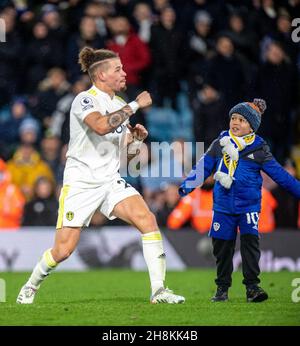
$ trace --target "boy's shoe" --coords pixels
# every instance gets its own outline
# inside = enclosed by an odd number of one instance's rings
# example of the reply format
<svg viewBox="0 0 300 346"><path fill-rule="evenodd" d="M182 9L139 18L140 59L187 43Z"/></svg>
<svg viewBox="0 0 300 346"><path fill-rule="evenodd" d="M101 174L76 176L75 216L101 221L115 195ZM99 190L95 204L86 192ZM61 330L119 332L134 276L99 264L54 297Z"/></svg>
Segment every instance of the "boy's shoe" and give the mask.
<svg viewBox="0 0 300 346"><path fill-rule="evenodd" d="M247 302L261 302L268 299L268 294L260 287L256 285L252 286L248 286L246 292Z"/></svg>
<svg viewBox="0 0 300 346"><path fill-rule="evenodd" d="M17 303L22 304L32 304L34 300L36 294L39 287L36 287L27 283L21 288L21 289L16 301Z"/></svg>
<svg viewBox="0 0 300 346"><path fill-rule="evenodd" d="M228 301L228 288L226 288L219 286L215 294L216 295L211 298L212 303L213 302L221 302Z"/></svg>
<svg viewBox="0 0 300 346"><path fill-rule="evenodd" d="M153 304L163 303L174 304L178 304L183 303L185 302L185 298L182 296L174 294L173 291L168 289L169 288L165 288L161 287L154 295L151 296L150 301Z"/></svg>

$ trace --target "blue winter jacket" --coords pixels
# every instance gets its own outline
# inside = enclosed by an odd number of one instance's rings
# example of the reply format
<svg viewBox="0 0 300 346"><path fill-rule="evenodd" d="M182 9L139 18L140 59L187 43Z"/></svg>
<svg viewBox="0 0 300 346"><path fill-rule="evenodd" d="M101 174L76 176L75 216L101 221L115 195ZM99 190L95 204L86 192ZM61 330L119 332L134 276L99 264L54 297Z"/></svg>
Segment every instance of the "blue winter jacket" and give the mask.
<svg viewBox="0 0 300 346"><path fill-rule="evenodd" d="M256 135L255 141L239 153L239 161L234 176L234 180L230 189L226 189L218 182L215 183L213 201L214 199L213 210L229 214L238 214L252 212L259 212L261 209L261 198L262 178L260 172L262 170L278 184L287 190L297 198L300 199L300 182L285 171L283 167L274 159L266 142L260 137ZM197 163L179 188L179 194L183 196L187 195L204 182L217 168L223 156L222 149L218 137L211 145L207 151Z"/></svg>

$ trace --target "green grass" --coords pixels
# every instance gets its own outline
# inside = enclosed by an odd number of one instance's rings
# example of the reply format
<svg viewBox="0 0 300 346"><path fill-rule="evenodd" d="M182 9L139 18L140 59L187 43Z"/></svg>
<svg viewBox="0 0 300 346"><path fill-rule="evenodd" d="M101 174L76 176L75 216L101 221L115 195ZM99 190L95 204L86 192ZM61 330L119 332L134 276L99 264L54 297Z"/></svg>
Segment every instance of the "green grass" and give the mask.
<svg viewBox="0 0 300 346"><path fill-rule="evenodd" d="M140 325L155 326L167 326L175 325L179 326L224 325L250 325L254 326L267 325L300 325L300 303L292 303L291 298L292 288L291 283L294 278L300 277L300 273L282 272L261 274L262 286L269 293L270 299L262 303L245 303L245 289L241 282L242 278L241 273L233 273L233 286L229 292L231 301L224 303L213 303L209 301L215 290L214 280L215 272L208 270L190 270L183 272L169 272L167 276L167 283L169 287L186 297L186 303L179 305L150 305L148 299L149 295L148 278L147 273L124 270L102 270L82 273L58 272L53 274L44 283L35 300L35 304L28 306L15 304L15 300L20 288L28 277L28 273L1 273L0 278L6 279L7 303L0 303L0 325L100 325L113 326L117 325L136 326Z"/></svg>

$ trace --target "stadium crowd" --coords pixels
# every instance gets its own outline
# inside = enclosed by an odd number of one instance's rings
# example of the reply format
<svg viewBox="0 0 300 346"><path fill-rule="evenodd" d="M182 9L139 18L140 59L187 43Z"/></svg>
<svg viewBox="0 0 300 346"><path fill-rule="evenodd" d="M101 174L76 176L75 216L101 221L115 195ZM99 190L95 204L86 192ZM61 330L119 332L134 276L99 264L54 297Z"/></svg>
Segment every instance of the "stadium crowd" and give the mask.
<svg viewBox="0 0 300 346"><path fill-rule="evenodd" d="M275 157L291 173L300 179L300 45L292 40L292 20L300 17L300 0L233 0L229 1L215 0L84 0L12 1L7 0L0 3L0 17L5 24L5 41L0 43L0 228L16 229L22 226L55 226L58 206L57 198L62 185L68 138L69 110L75 95L89 87L89 78L81 73L78 63L78 51L85 46L110 49L120 54L127 76L127 91L121 96L128 101L134 99L141 90L149 90L153 98L153 108L136 116L133 121L145 124L149 131L148 143L163 141L175 142L180 151L185 141L204 142L205 149L228 123L228 111L236 103L255 97L264 98L268 105L259 132L267 141ZM209 181L200 189L179 201L177 189L182 177L157 178L129 177L128 182L138 188L157 217L160 225L176 229L188 224L200 232L207 232L211 218L213 179ZM300 213L299 202L279 188L265 176L264 182L261 230L268 232L276 228L300 228ZM91 224L100 225L106 222L102 215L96 213ZM182 164L182 155L176 155L176 150L171 164ZM159 165L160 157L149 157L150 165Z"/></svg>

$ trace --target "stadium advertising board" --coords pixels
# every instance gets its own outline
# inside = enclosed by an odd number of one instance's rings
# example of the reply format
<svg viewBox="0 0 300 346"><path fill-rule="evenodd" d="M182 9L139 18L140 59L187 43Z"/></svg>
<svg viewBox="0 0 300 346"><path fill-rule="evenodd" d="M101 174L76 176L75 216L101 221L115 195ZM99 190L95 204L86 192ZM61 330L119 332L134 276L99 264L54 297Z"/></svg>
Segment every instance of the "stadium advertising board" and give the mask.
<svg viewBox="0 0 300 346"><path fill-rule="evenodd" d="M95 230L83 231L78 248L70 258L59 266L58 270L84 271L93 268L131 268L138 271L145 271L146 267L143 257L140 234L130 227L104 227L99 231ZM0 271L30 271L34 266L36 261L47 247L51 247L53 239L53 228L23 228L16 232L0 231ZM211 240L206 235L202 235L192 230L188 229L177 232L165 230L163 234L168 266L169 270L183 270L189 267L214 268L215 263L212 254ZM293 271L300 271L300 239L296 231L277 231L270 234L263 234L260 239L261 247L261 255L260 264L261 270L267 272L284 270ZM237 241L236 249L233 261L235 271L241 267L241 258L239 250L239 241Z"/></svg>

